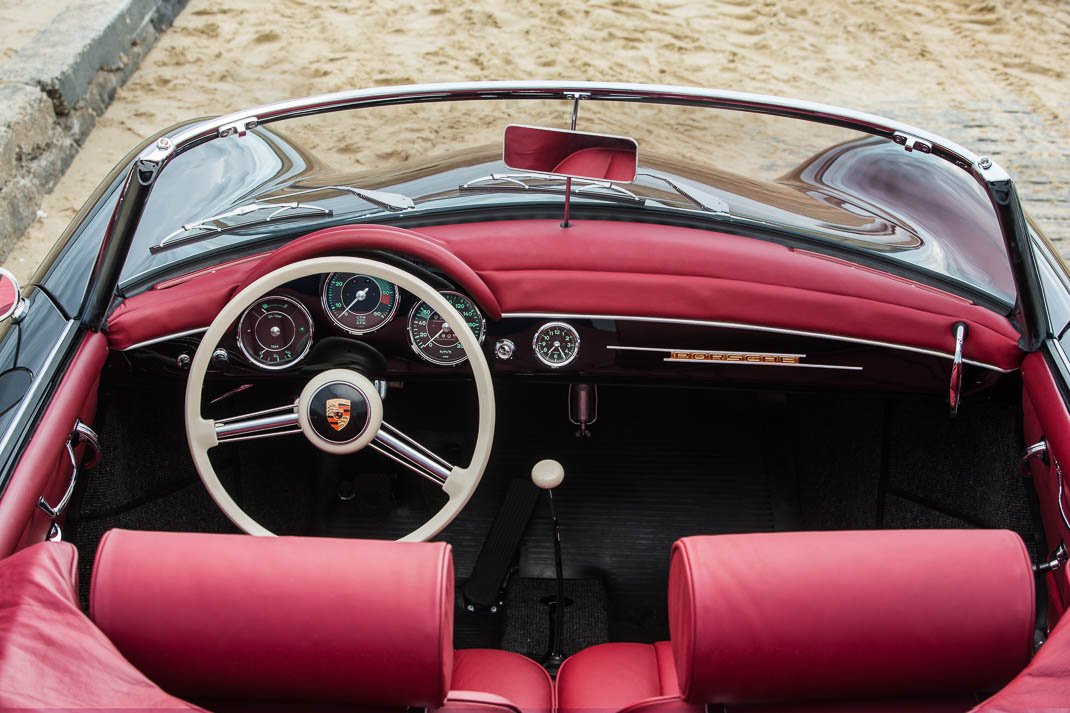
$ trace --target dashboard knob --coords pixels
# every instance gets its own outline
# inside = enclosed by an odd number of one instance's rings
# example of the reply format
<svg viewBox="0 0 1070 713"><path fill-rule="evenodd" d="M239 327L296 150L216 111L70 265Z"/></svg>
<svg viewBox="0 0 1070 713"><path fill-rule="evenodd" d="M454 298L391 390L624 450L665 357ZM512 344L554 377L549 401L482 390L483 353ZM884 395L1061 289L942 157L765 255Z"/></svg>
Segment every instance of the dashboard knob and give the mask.
<svg viewBox="0 0 1070 713"><path fill-rule="evenodd" d="M212 353L211 362L214 367L224 368L229 367L230 363L230 358L228 352L222 348L218 348Z"/></svg>
<svg viewBox="0 0 1070 713"><path fill-rule="evenodd" d="M189 354L184 352L178 355L176 359L176 363L179 368L185 370L189 368L191 362L191 358Z"/></svg>
<svg viewBox="0 0 1070 713"><path fill-rule="evenodd" d="M508 339L501 339L496 344L495 349L495 353L498 358L502 360L509 360L515 355L515 346L514 342Z"/></svg>

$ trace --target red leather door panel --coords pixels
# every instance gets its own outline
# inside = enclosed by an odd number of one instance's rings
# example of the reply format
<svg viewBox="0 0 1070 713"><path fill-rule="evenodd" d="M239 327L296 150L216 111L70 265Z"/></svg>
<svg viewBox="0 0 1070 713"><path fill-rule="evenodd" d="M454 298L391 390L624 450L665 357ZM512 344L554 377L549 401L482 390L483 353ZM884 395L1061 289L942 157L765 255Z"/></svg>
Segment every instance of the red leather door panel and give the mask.
<svg viewBox="0 0 1070 713"><path fill-rule="evenodd" d="M1027 445L1036 443L1042 439L1046 440L1049 450L1046 464L1041 458L1030 459L1029 466L1039 498L1042 519L1048 544L1053 547L1063 540L1070 547L1070 533L1065 524L1059 509L1058 495L1061 466L1063 485L1063 509L1070 513L1070 436L1070 414L1055 376L1043 353L1029 354L1022 363L1024 437ZM1048 588L1052 614L1058 618L1070 605L1070 566L1048 575Z"/></svg>
<svg viewBox="0 0 1070 713"><path fill-rule="evenodd" d="M99 379L107 353L107 340L101 333L89 333L79 347L12 474L8 487L0 501L0 558L17 550L45 539L52 521L37 505L38 497L43 495L50 504L59 501L69 484L72 470L65 444L77 418L90 424L95 411Z"/></svg>

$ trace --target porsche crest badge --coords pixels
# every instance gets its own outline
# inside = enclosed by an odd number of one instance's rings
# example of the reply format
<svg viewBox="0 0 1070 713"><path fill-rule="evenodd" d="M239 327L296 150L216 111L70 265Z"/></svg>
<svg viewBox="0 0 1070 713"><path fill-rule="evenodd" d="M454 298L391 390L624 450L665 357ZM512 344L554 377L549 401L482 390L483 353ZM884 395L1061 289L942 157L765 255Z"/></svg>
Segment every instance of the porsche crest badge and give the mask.
<svg viewBox="0 0 1070 713"><path fill-rule="evenodd" d="M351 410L351 402L349 399L337 398L326 400L326 415L328 423L337 431L341 431L349 423Z"/></svg>

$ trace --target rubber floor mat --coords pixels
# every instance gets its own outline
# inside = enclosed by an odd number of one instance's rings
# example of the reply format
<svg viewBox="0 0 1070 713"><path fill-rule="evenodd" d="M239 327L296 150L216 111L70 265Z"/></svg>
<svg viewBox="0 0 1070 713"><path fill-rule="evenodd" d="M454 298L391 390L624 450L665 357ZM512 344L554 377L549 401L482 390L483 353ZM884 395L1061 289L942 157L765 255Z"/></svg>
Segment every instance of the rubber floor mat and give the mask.
<svg viewBox="0 0 1070 713"><path fill-rule="evenodd" d="M519 578L513 580L508 587L503 614L503 628L500 648L522 654L539 661L549 652L551 626L550 608L546 602L557 594L555 579L539 579ZM608 602L606 588L599 579L571 579L564 582L566 604L560 652L567 656L591 646L609 641L608 626Z"/></svg>

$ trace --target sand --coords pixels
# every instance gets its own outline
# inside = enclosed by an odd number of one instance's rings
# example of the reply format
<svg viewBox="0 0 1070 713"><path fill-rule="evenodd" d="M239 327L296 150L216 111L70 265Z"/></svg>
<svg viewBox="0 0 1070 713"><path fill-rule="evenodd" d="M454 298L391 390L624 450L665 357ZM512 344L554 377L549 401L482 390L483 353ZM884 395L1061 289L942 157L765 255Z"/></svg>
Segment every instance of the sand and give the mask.
<svg viewBox="0 0 1070 713"><path fill-rule="evenodd" d="M778 0L702 2L635 0L455 3L448 0L345 2L306 0L192 0L95 127L78 158L42 207L47 216L32 226L6 263L22 278L30 274L100 179L141 138L185 118L221 113L283 98L366 86L460 80L521 79L576 79L649 82L713 87L797 97L877 112L913 124L924 114L926 128L955 139L965 116L984 123L987 105L1010 96L1041 123L1053 145L1070 146L1067 70L1070 65L1070 3L1054 0L852 0ZM342 125L310 136L316 148L334 163L365 164L409 160L486 137L471 136L471 122L444 119L418 131L401 121L370 126ZM618 112L604 118L598 127L638 135L642 144L666 142L683 133L697 143L703 135L696 127L659 124L642 108L635 117ZM1034 160L998 137L983 149L1012 170ZM751 151L725 149L732 163L746 169ZM1065 169L1045 182L1065 180ZM780 167L767 161L758 166L773 171ZM1028 148L1042 157L1045 145Z"/></svg>

